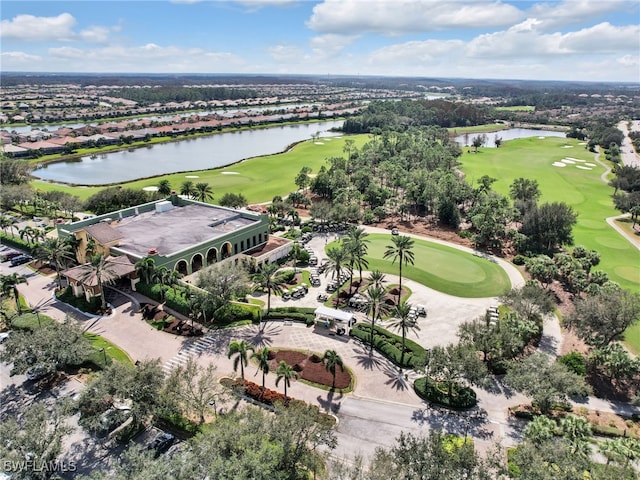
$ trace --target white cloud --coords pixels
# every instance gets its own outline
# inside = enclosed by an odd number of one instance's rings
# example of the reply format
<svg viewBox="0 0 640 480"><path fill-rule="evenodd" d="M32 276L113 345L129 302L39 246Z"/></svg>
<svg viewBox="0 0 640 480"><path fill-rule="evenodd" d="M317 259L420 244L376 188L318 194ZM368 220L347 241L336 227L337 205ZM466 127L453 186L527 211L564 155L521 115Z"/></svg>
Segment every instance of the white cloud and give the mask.
<svg viewBox="0 0 640 480"><path fill-rule="evenodd" d="M573 52L594 53L602 53L617 52L629 50L634 51L638 51L638 40L640 37L640 25L635 25L616 27L606 22L574 32L568 33L562 36L561 45L568 50Z"/></svg>
<svg viewBox="0 0 640 480"><path fill-rule="evenodd" d="M334 57L339 54L357 38L356 36L331 34L327 34L314 37L309 41L315 55L319 57Z"/></svg>
<svg viewBox="0 0 640 480"><path fill-rule="evenodd" d="M10 20L3 20L0 23L0 35L5 38L16 38L22 40L43 41L67 41L74 37L73 29L76 23L75 17L68 13L63 13L55 17L38 17L31 15L18 15Z"/></svg>
<svg viewBox="0 0 640 480"><path fill-rule="evenodd" d="M92 26L82 31L78 34L78 38L84 41L91 43L106 43L109 39L109 34L111 30L109 28L101 26Z"/></svg>
<svg viewBox="0 0 640 480"><path fill-rule="evenodd" d="M640 55L626 55L617 59L616 60L619 64L625 67L633 67L637 68L640 67Z"/></svg>
<svg viewBox="0 0 640 480"><path fill-rule="evenodd" d="M382 66L414 66L445 62L451 64L456 63L456 58L461 56L465 43L459 40L449 40L445 41L431 40L425 41L413 41L389 46L376 50L370 54L367 62L369 65Z"/></svg>
<svg viewBox="0 0 640 480"><path fill-rule="evenodd" d="M577 25L600 17L607 12L612 12L623 11L634 3L627 0L610 0L604 1L582 0L566 0L559 3L543 2L536 4L527 12L528 16L532 17L539 20L539 30L550 31L560 29L572 25Z"/></svg>
<svg viewBox="0 0 640 480"><path fill-rule="evenodd" d="M23 68L26 66L32 67L34 63L39 62L43 59L39 56L17 51L12 51L10 52L4 52L0 53L0 57L4 68L9 70Z"/></svg>
<svg viewBox="0 0 640 480"><path fill-rule="evenodd" d="M275 46L268 47L267 51L271 58L278 63L296 63L300 61L305 58L304 50L299 47L292 45L273 45Z"/></svg>
<svg viewBox="0 0 640 480"><path fill-rule="evenodd" d="M358 0L327 0L315 6L311 17L307 22L308 27L319 32L353 34L372 32L388 35L396 35L409 33L435 31L447 29L507 26L523 18L523 14L517 7L497 1L453 1L431 0L369 0L365 2Z"/></svg>

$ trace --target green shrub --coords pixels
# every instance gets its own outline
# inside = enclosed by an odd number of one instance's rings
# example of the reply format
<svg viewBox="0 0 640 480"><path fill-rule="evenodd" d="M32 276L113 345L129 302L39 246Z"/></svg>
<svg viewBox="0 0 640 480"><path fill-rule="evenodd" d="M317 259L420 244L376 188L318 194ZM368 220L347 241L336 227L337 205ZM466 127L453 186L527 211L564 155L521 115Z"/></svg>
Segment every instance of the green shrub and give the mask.
<svg viewBox="0 0 640 480"><path fill-rule="evenodd" d="M526 261L527 261L527 257L523 255L519 254L514 257L512 263L519 266L525 265Z"/></svg>
<svg viewBox="0 0 640 480"><path fill-rule="evenodd" d="M314 230L309 226L305 226L301 228L301 233L310 233Z"/></svg>
<svg viewBox="0 0 640 480"><path fill-rule="evenodd" d="M0 239L2 244L11 247L26 251L32 255L38 246L37 244L32 244L23 240L18 237L14 237L10 235L0 232Z"/></svg>
<svg viewBox="0 0 640 480"><path fill-rule="evenodd" d="M405 340L405 351L403 363L400 363L402 355L401 348L402 340L400 336L396 335L377 325L374 328L373 344L375 349L395 364L404 368L412 368L424 361L425 351L423 347L409 339ZM350 330L350 335L366 344L370 343L370 339L371 325L367 323L358 323Z"/></svg>
<svg viewBox="0 0 640 480"><path fill-rule="evenodd" d="M161 429L177 434L181 437L192 437L200 431L200 428L198 424L181 415L176 413L161 415L156 416L156 422Z"/></svg>
<svg viewBox="0 0 640 480"><path fill-rule="evenodd" d="M56 294L57 299L74 307L86 313L93 314L97 314L101 308L101 297L92 297L88 302L84 296L76 297L72 292L71 287L67 287Z"/></svg>
<svg viewBox="0 0 640 480"><path fill-rule="evenodd" d="M452 397L448 396L445 385L439 384L429 377L421 377L414 382L414 389L417 395L430 402L450 408L455 409L466 409L474 407L477 403L476 394L472 388L457 384L453 388Z"/></svg>
<svg viewBox="0 0 640 480"><path fill-rule="evenodd" d="M570 370L575 373L581 376L586 376L587 372L587 368L585 360L583 356L578 352L574 351L562 356L558 358L558 362L566 366Z"/></svg>

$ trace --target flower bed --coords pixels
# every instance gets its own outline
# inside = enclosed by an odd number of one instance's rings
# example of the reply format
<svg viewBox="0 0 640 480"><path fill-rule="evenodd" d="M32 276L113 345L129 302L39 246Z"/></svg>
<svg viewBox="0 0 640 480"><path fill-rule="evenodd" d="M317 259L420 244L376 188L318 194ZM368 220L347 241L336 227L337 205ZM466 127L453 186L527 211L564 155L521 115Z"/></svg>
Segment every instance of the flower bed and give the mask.
<svg viewBox="0 0 640 480"><path fill-rule="evenodd" d="M320 355L290 350L274 350L270 352L274 355L269 360L271 371L276 371L278 363L283 360L297 371L300 379L316 384L331 388L333 385L333 375L326 368ZM338 365L336 367L335 388L343 392L351 391L352 382L352 376L349 370L345 367L343 372Z"/></svg>

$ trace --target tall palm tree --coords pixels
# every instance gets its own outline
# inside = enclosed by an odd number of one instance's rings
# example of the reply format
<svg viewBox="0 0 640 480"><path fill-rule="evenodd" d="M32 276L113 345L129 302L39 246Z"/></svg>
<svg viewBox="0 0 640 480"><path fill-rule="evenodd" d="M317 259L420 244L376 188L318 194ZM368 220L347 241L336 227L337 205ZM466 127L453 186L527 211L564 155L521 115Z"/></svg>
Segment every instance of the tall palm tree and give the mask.
<svg viewBox="0 0 640 480"><path fill-rule="evenodd" d="M157 268L153 273L153 280L158 282L161 286L160 290L161 294L161 300L164 301L165 295L164 287L167 283L170 273L167 267L163 266Z"/></svg>
<svg viewBox="0 0 640 480"><path fill-rule="evenodd" d="M146 284L150 284L152 281L156 267L155 260L151 257L147 256L137 261L135 265L136 274L141 277Z"/></svg>
<svg viewBox="0 0 640 480"><path fill-rule="evenodd" d="M163 179L159 181L157 186L159 190L157 190L160 195L167 196L171 194L172 189L170 183L168 179Z"/></svg>
<svg viewBox="0 0 640 480"><path fill-rule="evenodd" d="M278 294L282 293L284 283L276 273L278 269L278 265L274 263L268 263L261 266L253 277L252 279L255 285L267 290L268 295L267 302L267 316L270 311L270 301L272 292Z"/></svg>
<svg viewBox="0 0 640 480"><path fill-rule="evenodd" d="M390 306L385 302L386 292L383 286L371 286L367 289L366 296L366 313L370 316L371 322L370 351L373 351L374 343L373 345L375 321L381 318L383 314L389 313Z"/></svg>
<svg viewBox="0 0 640 480"><path fill-rule="evenodd" d="M8 233L7 229L11 227L13 224L12 220L8 217L3 215L4 216L0 216L0 229L2 229L5 234L9 234Z"/></svg>
<svg viewBox="0 0 640 480"><path fill-rule="evenodd" d="M58 283L58 287L62 288L60 273L62 265L72 260L72 247L59 237L57 238L48 238L36 249L35 256L37 259L54 265L56 270L56 278Z"/></svg>
<svg viewBox="0 0 640 480"><path fill-rule="evenodd" d="M32 243L32 239L34 232L35 234L34 228L28 225L27 225L18 231L19 237L20 239L25 241L28 243Z"/></svg>
<svg viewBox="0 0 640 480"><path fill-rule="evenodd" d="M334 246L327 249L327 253L329 264L326 271L331 273L331 278L339 282L339 280L344 271L348 269L348 257L347 252L343 245ZM336 307L338 307L340 302L340 289L341 285L338 285L336 293L337 298L336 303Z"/></svg>
<svg viewBox="0 0 640 480"><path fill-rule="evenodd" d="M81 240L74 235L70 235L63 240L71 249L72 253L77 261L78 255L78 249L81 243Z"/></svg>
<svg viewBox="0 0 640 480"><path fill-rule="evenodd" d="M168 275L166 280L166 284L173 289L174 296L176 293L176 287L178 284L183 275L177 270L176 271L175 269L170 271Z"/></svg>
<svg viewBox="0 0 640 480"><path fill-rule="evenodd" d="M401 366L404 364L404 358L406 338L407 334L411 331L417 332L420 329L415 320L411 315L411 305L404 301L395 308L395 315L396 319L390 325L390 327L400 331L402 336L402 346L400 362Z"/></svg>
<svg viewBox="0 0 640 480"><path fill-rule="evenodd" d="M195 185L195 194L197 198L200 202L205 202L209 200L213 199L213 190L208 183L202 182Z"/></svg>
<svg viewBox="0 0 640 480"><path fill-rule="evenodd" d="M260 350L256 352L254 352L251 356L252 359L256 359L258 363L258 371L262 371L262 395L264 395L265 389L265 383L266 375L270 372L269 359L269 351L268 347L265 347Z"/></svg>
<svg viewBox="0 0 640 480"><path fill-rule="evenodd" d="M372 272L371 273L368 278L369 286L372 286L383 287L386 282L386 277L383 273L376 269Z"/></svg>
<svg viewBox="0 0 640 480"><path fill-rule="evenodd" d="M341 371L344 371L344 366L343 361L339 354L334 350L326 350L323 356L322 360L325 365L325 368L331 373L333 378L332 385L332 389L336 388L335 387L336 373L336 367L340 367Z"/></svg>
<svg viewBox="0 0 640 480"><path fill-rule="evenodd" d="M96 255L92 256L89 263L85 264L85 270L81 275L79 279L82 283L89 284L93 283L95 281L100 291L101 303L103 311L107 307L105 294L104 291L104 286L114 282L118 277L112 266L103 253Z"/></svg>
<svg viewBox="0 0 640 480"><path fill-rule="evenodd" d="M192 181L188 180L184 182L183 182L180 189L180 194L186 196L190 198L194 198L197 193L197 192Z"/></svg>
<svg viewBox="0 0 640 480"><path fill-rule="evenodd" d="M392 258L392 264L398 259L399 267L399 280L400 278L397 304L399 304L402 293L402 268L403 264L414 264L414 251L413 253L414 240L407 236L401 235L392 236L392 241L393 245L388 245L386 250L383 256L385 259Z"/></svg>
<svg viewBox="0 0 640 480"><path fill-rule="evenodd" d="M27 278L23 276L16 273L13 273L9 275L0 275L0 291L4 294L12 294L15 300L17 313L21 315L21 306L19 298L19 294L17 286L22 283L28 284Z"/></svg>
<svg viewBox="0 0 640 480"><path fill-rule="evenodd" d="M234 358L233 365L234 371L238 371L237 370L239 364L241 372L241 377L244 383L244 367L248 365L248 352L255 352L255 347L251 344L245 340L234 340L229 343L229 347L227 356L230 358L235 355L235 360Z"/></svg>
<svg viewBox="0 0 640 480"><path fill-rule="evenodd" d="M276 386L279 386L280 380L284 380L284 391L285 401L287 398L287 388L290 387L292 379L298 379L298 372L295 371L292 366L287 364L284 360L281 360L276 370L277 377L276 380Z"/></svg>
<svg viewBox="0 0 640 480"><path fill-rule="evenodd" d="M349 259L351 270L355 267L357 267L359 272L360 281L362 281L362 269L368 267L368 262L365 257L366 257L368 249L369 240L366 238L368 235L363 228L354 226L350 228L345 241L345 247L349 254ZM351 281L353 277L353 272L351 272Z"/></svg>

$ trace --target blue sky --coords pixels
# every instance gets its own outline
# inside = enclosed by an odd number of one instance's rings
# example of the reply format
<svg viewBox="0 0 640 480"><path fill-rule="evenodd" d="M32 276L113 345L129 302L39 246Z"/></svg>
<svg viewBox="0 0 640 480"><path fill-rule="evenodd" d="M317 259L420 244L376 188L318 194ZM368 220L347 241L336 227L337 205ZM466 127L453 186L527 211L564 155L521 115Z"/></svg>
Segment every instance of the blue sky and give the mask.
<svg viewBox="0 0 640 480"><path fill-rule="evenodd" d="M640 2L636 0L497 1L473 0L248 0L206 1L190 0L156 1L135 0L123 1L2 1L0 15L1 71L43 72L321 74L408 76L640 82Z"/></svg>

